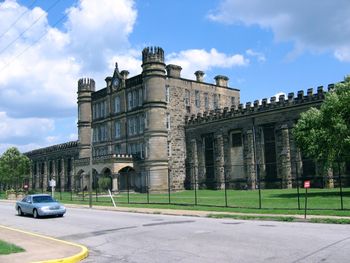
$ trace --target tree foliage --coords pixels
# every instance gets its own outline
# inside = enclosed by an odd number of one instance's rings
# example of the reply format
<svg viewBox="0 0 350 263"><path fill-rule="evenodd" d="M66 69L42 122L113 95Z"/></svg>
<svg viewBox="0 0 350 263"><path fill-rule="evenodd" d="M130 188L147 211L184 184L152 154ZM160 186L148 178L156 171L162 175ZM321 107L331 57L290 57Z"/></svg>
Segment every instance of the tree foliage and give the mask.
<svg viewBox="0 0 350 263"><path fill-rule="evenodd" d="M10 187L20 187L24 180L29 174L30 165L30 161L28 157L20 153L17 148L13 147L6 150L0 158L0 185Z"/></svg>
<svg viewBox="0 0 350 263"><path fill-rule="evenodd" d="M298 146L307 157L318 160L322 160L329 164L341 160L349 160L350 154L350 75L341 82L335 85L334 89L327 93L324 101L319 109L313 108L301 114L301 116L292 132L296 140Z"/></svg>

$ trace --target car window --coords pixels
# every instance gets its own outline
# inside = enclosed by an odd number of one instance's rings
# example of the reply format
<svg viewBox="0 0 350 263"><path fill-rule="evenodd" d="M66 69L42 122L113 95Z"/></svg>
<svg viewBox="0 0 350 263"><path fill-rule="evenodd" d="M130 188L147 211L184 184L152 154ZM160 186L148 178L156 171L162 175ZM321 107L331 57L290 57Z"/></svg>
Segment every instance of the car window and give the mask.
<svg viewBox="0 0 350 263"><path fill-rule="evenodd" d="M33 199L33 203L46 203L55 202L55 200L50 196L34 196Z"/></svg>

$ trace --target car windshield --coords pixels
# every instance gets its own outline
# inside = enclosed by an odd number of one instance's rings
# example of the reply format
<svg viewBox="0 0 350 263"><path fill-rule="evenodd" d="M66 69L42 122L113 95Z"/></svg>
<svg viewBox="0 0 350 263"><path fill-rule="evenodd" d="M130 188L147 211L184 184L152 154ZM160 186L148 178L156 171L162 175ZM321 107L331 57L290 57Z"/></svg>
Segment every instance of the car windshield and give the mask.
<svg viewBox="0 0 350 263"><path fill-rule="evenodd" d="M55 200L50 196L36 196L34 197L33 198L33 203L46 203L55 202Z"/></svg>

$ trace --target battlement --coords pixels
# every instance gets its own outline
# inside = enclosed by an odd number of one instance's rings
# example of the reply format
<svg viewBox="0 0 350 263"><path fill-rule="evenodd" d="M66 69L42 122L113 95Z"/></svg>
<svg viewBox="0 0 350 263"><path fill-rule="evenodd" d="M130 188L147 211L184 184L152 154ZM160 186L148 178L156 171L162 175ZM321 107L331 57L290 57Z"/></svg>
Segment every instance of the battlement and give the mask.
<svg viewBox="0 0 350 263"><path fill-rule="evenodd" d="M78 80L78 91L95 91L95 81L91 78L82 78Z"/></svg>
<svg viewBox="0 0 350 263"><path fill-rule="evenodd" d="M237 107L233 106L230 108L226 107L222 109L218 109L207 112L199 113L196 115L186 116L185 121L187 125L194 125L202 123L206 123L220 119L224 119L230 117L238 117L243 115L256 114L254 113L264 112L276 109L280 109L289 107L294 106L303 105L314 102L321 102L324 100L326 92L323 90L323 86L318 86L315 94L312 88L307 90L307 94L305 96L303 90L298 91L296 97L293 91L287 95L287 99L285 95L280 95L278 99L274 96L269 99L265 98L260 101L256 100L253 102L247 102L245 105L240 103ZM334 84L328 84L328 92L334 87Z"/></svg>
<svg viewBox="0 0 350 263"><path fill-rule="evenodd" d="M142 52L142 58L143 64L150 63L158 62L159 63L164 63L164 52L162 48L158 47L146 47L148 48L144 48Z"/></svg>

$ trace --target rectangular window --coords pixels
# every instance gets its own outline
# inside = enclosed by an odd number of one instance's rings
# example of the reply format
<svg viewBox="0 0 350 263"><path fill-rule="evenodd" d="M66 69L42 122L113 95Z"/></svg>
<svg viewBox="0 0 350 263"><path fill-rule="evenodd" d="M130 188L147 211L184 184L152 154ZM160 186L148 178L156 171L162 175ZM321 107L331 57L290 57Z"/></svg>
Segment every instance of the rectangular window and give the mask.
<svg viewBox="0 0 350 263"><path fill-rule="evenodd" d="M121 125L120 121L116 121L115 124L115 138L120 138L121 136Z"/></svg>
<svg viewBox="0 0 350 263"><path fill-rule="evenodd" d="M236 99L235 97L231 97L231 108L233 105L233 108L236 104L235 98Z"/></svg>
<svg viewBox="0 0 350 263"><path fill-rule="evenodd" d="M115 154L121 154L121 145L120 144L116 144L115 147Z"/></svg>
<svg viewBox="0 0 350 263"><path fill-rule="evenodd" d="M114 100L114 111L115 113L119 113L121 111L120 108L120 97L118 96L116 96Z"/></svg>
<svg viewBox="0 0 350 263"><path fill-rule="evenodd" d="M128 110L131 110L133 106L132 103L133 102L132 98L132 94L130 91L127 96L128 98Z"/></svg>
<svg viewBox="0 0 350 263"><path fill-rule="evenodd" d="M170 130L171 126L170 114L168 112L166 115L166 126L167 130Z"/></svg>
<svg viewBox="0 0 350 263"><path fill-rule="evenodd" d="M165 100L168 104L170 101L170 87L167 85L165 88Z"/></svg>
<svg viewBox="0 0 350 263"><path fill-rule="evenodd" d="M138 106L138 94L136 90L135 89L132 93L133 101L133 108Z"/></svg>
<svg viewBox="0 0 350 263"><path fill-rule="evenodd" d="M199 91L195 91L195 104L198 109L200 106L200 92Z"/></svg>
<svg viewBox="0 0 350 263"><path fill-rule="evenodd" d="M172 142L168 141L167 146L167 151L168 157L171 157L172 154L171 143Z"/></svg>
<svg viewBox="0 0 350 263"><path fill-rule="evenodd" d="M219 107L219 95L218 94L214 94L213 97L213 103L214 109L218 109Z"/></svg>
<svg viewBox="0 0 350 263"><path fill-rule="evenodd" d="M186 107L189 106L190 106L190 91L189 90L185 90L185 94L184 101Z"/></svg>
<svg viewBox="0 0 350 263"><path fill-rule="evenodd" d="M210 109L209 108L209 97L208 93L204 93L204 102L205 106L204 104L206 110Z"/></svg>
<svg viewBox="0 0 350 263"><path fill-rule="evenodd" d="M235 132L237 133L232 133L231 138L231 142L232 140L231 145L233 147L241 147L242 145L242 137L241 132Z"/></svg>
<svg viewBox="0 0 350 263"><path fill-rule="evenodd" d="M138 106L142 106L143 102L143 91L144 90L140 89L138 91Z"/></svg>

